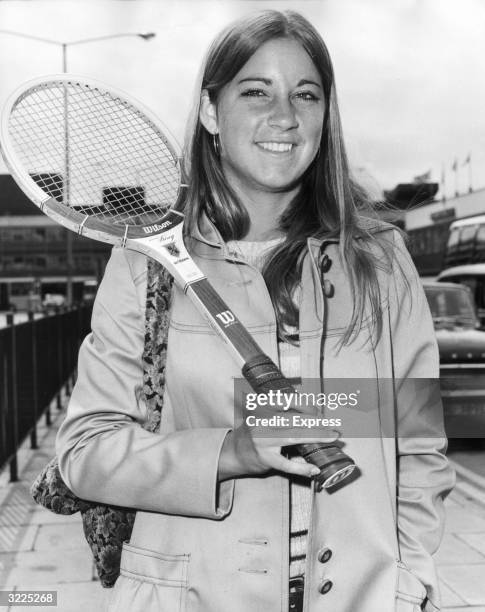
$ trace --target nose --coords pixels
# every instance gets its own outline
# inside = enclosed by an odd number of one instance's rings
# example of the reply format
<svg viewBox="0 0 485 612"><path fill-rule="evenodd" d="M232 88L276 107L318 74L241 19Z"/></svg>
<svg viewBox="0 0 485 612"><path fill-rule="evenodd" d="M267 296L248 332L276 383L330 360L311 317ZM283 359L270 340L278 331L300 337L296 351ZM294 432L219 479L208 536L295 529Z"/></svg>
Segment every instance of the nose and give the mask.
<svg viewBox="0 0 485 612"><path fill-rule="evenodd" d="M290 99L281 97L274 100L268 118L268 122L271 127L277 127L281 129L286 130L298 127L298 122L295 109Z"/></svg>

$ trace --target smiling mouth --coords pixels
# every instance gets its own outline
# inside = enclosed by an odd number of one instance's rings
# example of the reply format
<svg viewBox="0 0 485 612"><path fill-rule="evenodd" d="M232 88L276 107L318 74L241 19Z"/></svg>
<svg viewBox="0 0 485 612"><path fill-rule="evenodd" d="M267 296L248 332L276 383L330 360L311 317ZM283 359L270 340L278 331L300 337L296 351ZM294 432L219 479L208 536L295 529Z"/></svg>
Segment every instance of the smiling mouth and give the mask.
<svg viewBox="0 0 485 612"><path fill-rule="evenodd" d="M294 144L290 143L274 142L258 142L257 145L263 149L267 151L278 153L285 153L289 152L294 148Z"/></svg>

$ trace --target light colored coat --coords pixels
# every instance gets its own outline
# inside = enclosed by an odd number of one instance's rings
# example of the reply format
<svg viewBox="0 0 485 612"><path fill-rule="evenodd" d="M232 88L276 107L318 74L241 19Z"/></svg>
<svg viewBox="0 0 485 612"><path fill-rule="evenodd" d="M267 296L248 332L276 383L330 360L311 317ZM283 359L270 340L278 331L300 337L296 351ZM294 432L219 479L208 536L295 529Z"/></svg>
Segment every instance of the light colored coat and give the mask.
<svg viewBox="0 0 485 612"><path fill-rule="evenodd" d="M111 595L110 612L288 612L289 480L283 475L270 475L217 482L219 453L226 434L234 425L233 378L241 376L221 341L182 292L175 289L169 334L164 408L160 435L150 433L138 426L146 419L146 407L141 399L146 273L145 257L115 248L95 302L91 332L80 349L79 376L57 444L61 473L72 490L82 498L139 509L130 544L123 547L122 572ZM434 612L440 608L436 574L432 556L439 546L443 528L443 499L455 480L444 453L446 448L440 414L433 424L428 417L427 398L419 395L397 403L400 438L350 437L344 449L360 467L361 476L334 493L314 492L308 543L304 612L416 612L426 597L425 612ZM359 340L338 350L338 343L351 316L351 295L336 243L326 247L333 264L326 276L335 286L335 295L325 300L315 262L320 244L311 239L303 268L300 313L300 352L302 377L393 379L438 377L438 354L430 314L414 267L398 233L387 231L382 235L395 242L396 273L380 274L385 309L383 333L376 347L362 342L370 332L366 320ZM263 279L257 269L234 260L209 223L191 239L189 247L200 267L267 354L278 360L274 311ZM393 421L395 397L376 398L378 419ZM328 562L320 562L318 552L327 547L333 552ZM318 592L324 579L333 582L326 595ZM399 265L410 284L400 281Z"/></svg>

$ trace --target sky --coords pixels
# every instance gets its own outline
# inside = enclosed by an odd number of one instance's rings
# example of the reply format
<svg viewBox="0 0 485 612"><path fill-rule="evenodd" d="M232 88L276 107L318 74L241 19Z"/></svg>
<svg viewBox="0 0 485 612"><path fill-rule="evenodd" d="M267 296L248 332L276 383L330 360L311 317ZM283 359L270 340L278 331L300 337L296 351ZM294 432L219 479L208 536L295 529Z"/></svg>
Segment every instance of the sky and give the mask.
<svg viewBox="0 0 485 612"><path fill-rule="evenodd" d="M333 60L346 144L354 173L375 195L430 171L430 179L440 183L444 169L446 196L452 196L456 185L461 193L468 190L470 167L464 163L471 154L472 183L474 188L485 187L485 72L483 68L485 53L485 2L481 0L163 0L0 0L0 107L11 92L25 81L39 76L62 72L61 46L5 34L2 29L68 43L87 38L116 34L154 32L157 36L148 42L133 36L68 46L68 72L92 77L124 90L152 109L181 143L193 100L198 73L205 52L213 37L231 20L260 8L292 9L301 12L317 27L326 42ZM456 158L458 173L451 172ZM0 172L7 171L0 161Z"/></svg>

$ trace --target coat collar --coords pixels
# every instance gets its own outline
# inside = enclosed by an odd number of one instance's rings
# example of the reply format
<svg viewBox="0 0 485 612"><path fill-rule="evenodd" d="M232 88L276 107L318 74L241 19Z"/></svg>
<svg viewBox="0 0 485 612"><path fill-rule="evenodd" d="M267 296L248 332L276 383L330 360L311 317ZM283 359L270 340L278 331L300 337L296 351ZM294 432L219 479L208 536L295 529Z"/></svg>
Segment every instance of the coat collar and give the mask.
<svg viewBox="0 0 485 612"><path fill-rule="evenodd" d="M196 225L189 236L194 239L213 247L222 248L224 244L221 234L214 224L204 212L202 214Z"/></svg>
<svg viewBox="0 0 485 612"><path fill-rule="evenodd" d="M215 225L209 218L204 211L195 227L191 232L190 236L194 239L214 247L223 248L225 244L219 231ZM361 216L361 224L362 232L355 237L358 239L364 238L368 234L375 234L395 229L395 226L387 222L377 219ZM320 248L324 245L331 244L339 244L340 240L338 236L329 238L317 238L311 237L306 240L309 247Z"/></svg>
<svg viewBox="0 0 485 612"><path fill-rule="evenodd" d="M322 285L324 280L321 270L320 259L327 246L338 246L340 241L338 237L320 239L311 237L307 239L308 251L303 260L301 285L304 289L301 293L301 300L299 312L299 330L307 330L300 332L300 359L301 375L303 379L320 380L322 363L314 356L322 354L322 343L324 338L326 299L339 299L338 294L334 297L325 297ZM211 220L204 213L190 235L193 249L197 254L209 259L229 260L233 259L220 233ZM364 237L365 232L376 233L388 230L392 225L369 219L364 225L364 233L359 237ZM340 291L338 286L335 290Z"/></svg>

